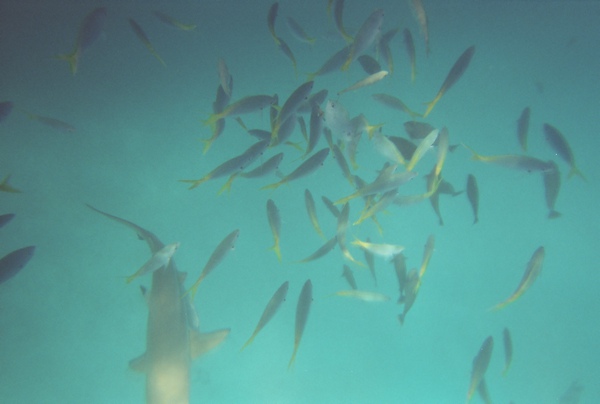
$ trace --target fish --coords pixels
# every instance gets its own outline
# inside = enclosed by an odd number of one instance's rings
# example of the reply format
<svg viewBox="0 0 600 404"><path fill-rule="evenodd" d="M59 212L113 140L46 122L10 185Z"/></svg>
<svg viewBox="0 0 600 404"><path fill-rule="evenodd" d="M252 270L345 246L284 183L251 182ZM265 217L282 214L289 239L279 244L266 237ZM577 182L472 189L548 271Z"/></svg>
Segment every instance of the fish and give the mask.
<svg viewBox="0 0 600 404"><path fill-rule="evenodd" d="M346 46L341 49L335 53L328 59L325 62L317 71L308 74L307 80L310 81L314 80L316 77L328 74L336 71L340 69L343 65L348 57L350 50L350 46Z"/></svg>
<svg viewBox="0 0 600 404"><path fill-rule="evenodd" d="M417 147L414 152L410 160L406 165L406 170L411 171L424 155L433 145L437 138L439 134L439 130L435 129L424 138L422 140Z"/></svg>
<svg viewBox="0 0 600 404"><path fill-rule="evenodd" d="M389 301L390 297L380 293L360 290L351 289L353 290L341 290L333 294L337 296L348 297L360 300L367 302L382 302Z"/></svg>
<svg viewBox="0 0 600 404"><path fill-rule="evenodd" d="M300 24L291 17L288 16L286 19L288 27L293 36L300 41L312 45L316 42L316 38L309 36L305 31Z"/></svg>
<svg viewBox="0 0 600 404"><path fill-rule="evenodd" d="M217 113L211 114L208 119L204 121L205 125L214 127L215 123L219 120L228 117L238 116L244 114L252 113L258 111L275 104L277 100L277 96L261 95L247 96L227 106L221 112Z"/></svg>
<svg viewBox="0 0 600 404"><path fill-rule="evenodd" d="M545 197L547 207L549 211L548 216L549 219L553 219L561 216L561 213L555 210L555 206L556 200L560 191L561 181L560 172L558 166L555 162L550 160L549 163L552 168L542 173L544 185Z"/></svg>
<svg viewBox="0 0 600 404"><path fill-rule="evenodd" d="M18 249L7 254L4 257L0 258L0 285L14 276L23 269L34 255L36 247L34 246L29 246Z"/></svg>
<svg viewBox="0 0 600 404"><path fill-rule="evenodd" d="M464 144L463 145L472 152L472 160L480 161L491 164L498 165L503 167L521 170L529 172L536 171L543 172L552 169L551 165L547 162L533 157L522 155L504 155L484 156L479 154L469 147Z"/></svg>
<svg viewBox="0 0 600 404"><path fill-rule="evenodd" d="M356 291L357 287L355 279L350 267L344 264L343 266L343 270L342 277L344 277L352 289Z"/></svg>
<svg viewBox="0 0 600 404"><path fill-rule="evenodd" d="M309 189L305 189L305 194L304 192L305 200L305 204L310 221L312 225L315 230L321 237L325 237L322 230L321 230L316 211L316 207L314 199Z"/></svg>
<svg viewBox="0 0 600 404"><path fill-rule="evenodd" d="M570 170L567 177L570 178L574 175L579 175L585 182L586 179L582 172L577 168L574 155L571 148L563 134L553 126L546 123L543 126L545 138L548 143L561 158L569 164Z"/></svg>
<svg viewBox="0 0 600 404"><path fill-rule="evenodd" d="M523 152L527 152L527 140L529 127L530 117L530 108L526 106L523 110L517 122L517 135L519 143Z"/></svg>
<svg viewBox="0 0 600 404"><path fill-rule="evenodd" d="M427 240L424 250L424 253L421 266L419 272L419 278L422 278L425 273L427 269L435 248L435 239L434 235L430 235Z"/></svg>
<svg viewBox="0 0 600 404"><path fill-rule="evenodd" d="M377 279L375 269L375 265L374 256L372 252L368 250L364 249L364 257L372 277L374 281L375 285L377 285ZM370 237L366 237L366 242L371 242Z"/></svg>
<svg viewBox="0 0 600 404"><path fill-rule="evenodd" d="M352 42L350 45L350 51L346 60L341 67L342 72L343 71L347 70L352 62L359 56L365 52L373 43L376 37L380 34L385 12L381 9L376 9L370 14L359 29Z"/></svg>
<svg viewBox="0 0 600 404"><path fill-rule="evenodd" d="M405 103L396 97L387 94L380 93L376 94L372 94L372 98L384 105L388 107L405 113L409 115L413 118L420 117L421 114L411 110Z"/></svg>
<svg viewBox="0 0 600 404"><path fill-rule="evenodd" d="M66 60L69 64L70 70L73 75L77 74L78 68L79 60L84 51L85 51L99 38L103 31L105 22L107 15L107 11L106 7L98 7L85 16L80 25L75 44L74 49L70 54L61 54L54 57L59 60Z"/></svg>
<svg viewBox="0 0 600 404"><path fill-rule="evenodd" d="M334 20L337 31L340 33L346 42L351 43L353 42L353 37L347 33L344 27L343 20L343 16L344 0L334 0L333 11Z"/></svg>
<svg viewBox="0 0 600 404"><path fill-rule="evenodd" d="M545 254L545 250L543 246L536 249L527 265L525 272L520 283L512 295L502 302L492 307L491 310L499 310L514 302L528 290L531 286L541 271Z"/></svg>
<svg viewBox="0 0 600 404"><path fill-rule="evenodd" d="M260 157L269 145L269 139L260 141L251 146L243 153L230 159L218 166L203 177L196 180L180 180L180 182L189 183L191 184L189 188L190 189L196 188L204 182L240 171L244 169L259 157Z"/></svg>
<svg viewBox="0 0 600 404"><path fill-rule="evenodd" d="M0 122L4 121L10 114L11 113L14 106L14 104L10 101L3 101L1 102L0 103Z"/></svg>
<svg viewBox="0 0 600 404"><path fill-rule="evenodd" d="M148 273L152 273L157 270L166 267L169 263L172 257L181 244L177 242L165 246L152 255L152 257L141 267L133 274L127 277L126 282L130 283L137 278L144 275Z"/></svg>
<svg viewBox="0 0 600 404"><path fill-rule="evenodd" d="M380 66L379 62L372 57L368 55L362 55L357 58L357 59L364 71L369 75L375 74L376 73L382 70L381 66Z"/></svg>
<svg viewBox="0 0 600 404"><path fill-rule="evenodd" d="M72 125L66 122L50 117L34 114L26 111L22 111L27 115L29 119L34 120L44 125L63 133L72 133L76 132L76 128Z"/></svg>
<svg viewBox="0 0 600 404"><path fill-rule="evenodd" d="M479 192L477 182L475 176L470 173L467 178L467 197L471 206L473 211L474 219L473 224L478 223L478 216L479 196Z"/></svg>
<svg viewBox="0 0 600 404"><path fill-rule="evenodd" d="M281 262L280 240L281 220L279 210L272 199L267 200L267 215L269 224L273 235L274 241L274 245L270 249L274 251L279 261Z"/></svg>
<svg viewBox="0 0 600 404"><path fill-rule="evenodd" d="M242 347L241 350L243 350L253 342L255 338L258 334L268 323L274 316L283 302L284 302L289 288L289 282L285 281L276 291L267 304L251 336Z"/></svg>
<svg viewBox="0 0 600 404"><path fill-rule="evenodd" d="M269 9L267 17L267 25L271 35L274 40L276 45L279 46L280 44L280 40L276 34L275 29L275 23L277 18L278 12L278 6L279 6L278 2L274 2Z"/></svg>
<svg viewBox="0 0 600 404"><path fill-rule="evenodd" d="M347 92L352 91L359 89L363 87L372 85L378 82L387 76L390 72L383 70L370 75L363 79L357 82L351 86L342 90L337 93L338 96Z"/></svg>
<svg viewBox="0 0 600 404"><path fill-rule="evenodd" d="M512 363L513 348L511 335L509 329L505 327L503 330L503 338L505 358L505 364L504 368L502 372L505 377Z"/></svg>
<svg viewBox="0 0 600 404"><path fill-rule="evenodd" d="M351 244L356 245L362 249L370 252L375 255L382 257L385 259L391 260L396 255L404 251L405 247L404 246L382 243L383 244L371 243L356 238Z"/></svg>
<svg viewBox="0 0 600 404"><path fill-rule="evenodd" d="M288 370L293 366L306 324L310 310L310 308L312 301L312 284L309 278L304 284L300 294L296 310L295 331L294 347L292 355L288 364Z"/></svg>
<svg viewBox="0 0 600 404"><path fill-rule="evenodd" d="M179 29L185 31L191 31L196 28L196 24L186 24L160 11L153 11L153 14L162 22L168 25Z"/></svg>
<svg viewBox="0 0 600 404"><path fill-rule="evenodd" d="M483 343L477 354L473 360L473 363L469 388L467 394L467 403L470 401L474 393L483 379L486 371L488 367L493 349L493 336L488 336Z"/></svg>
<svg viewBox="0 0 600 404"><path fill-rule="evenodd" d="M426 48L426 55L428 56L430 52L429 40L428 21L427 15L423 6L422 0L410 0L410 4L413 12L413 14L416 19L418 23L425 42Z"/></svg>
<svg viewBox="0 0 600 404"><path fill-rule="evenodd" d="M409 58L411 69L411 82L414 82L416 77L416 55L414 43L413 38L411 32L407 27L403 31L403 37L406 50Z"/></svg>
<svg viewBox="0 0 600 404"><path fill-rule="evenodd" d="M0 182L0 191L8 193L23 193L20 190L15 188L9 184L9 182L11 175L9 174L4 177Z"/></svg>
<svg viewBox="0 0 600 404"><path fill-rule="evenodd" d="M427 103L427 108L422 117L427 117L437 103L442 97L460 78L464 73L468 67L475 51L475 47L471 46L464 51L460 56L452 67L434 99Z"/></svg>
<svg viewBox="0 0 600 404"><path fill-rule="evenodd" d="M149 39L147 35L141 27L136 21L130 18L128 20L131 27L138 38L146 47L151 54L164 66L166 66L165 62L157 52L152 44Z"/></svg>
<svg viewBox="0 0 600 404"><path fill-rule="evenodd" d="M207 333L203 333L191 326L193 313L190 313L191 304L188 297L182 297L183 292L182 277L175 264L172 258L167 266L158 270L153 273L150 291L146 293L149 312L147 326L146 350L144 354L130 361L129 365L132 369L146 374L146 402L151 403L189 403L190 368L192 360L212 350L221 344L229 334L230 329L222 329ZM87 205L91 209L130 228L147 243L153 254L165 246L155 234L131 222Z"/></svg>
<svg viewBox="0 0 600 404"><path fill-rule="evenodd" d="M300 263L304 263L312 261L321 258L330 252L334 248L337 243L337 236L334 236L326 242L313 253L307 257L297 262Z"/></svg>
<svg viewBox="0 0 600 404"><path fill-rule="evenodd" d="M296 169L289 174L285 176L279 181L275 183L267 185L261 188L261 190L268 189L275 189L284 184L286 184L292 181L310 174L322 166L329 153L329 148L324 148L314 154L297 167Z"/></svg>
<svg viewBox="0 0 600 404"><path fill-rule="evenodd" d="M9 222L15 217L15 214L9 213L11 214L4 214L0 215L0 228L1 228L7 224Z"/></svg>
<svg viewBox="0 0 600 404"><path fill-rule="evenodd" d="M220 242L212 253L198 278L194 283L185 293L185 295L189 295L193 301L198 288L202 282L214 268L216 268L221 261L226 257L229 252L235 248L235 244L241 230L236 229L230 233Z"/></svg>
<svg viewBox="0 0 600 404"><path fill-rule="evenodd" d="M284 122L293 115L294 115L303 102L307 100L314 85L314 81L309 81L302 84L292 92L292 93L284 103L279 112L276 118L274 127L272 133L272 143L277 141L279 129Z"/></svg>

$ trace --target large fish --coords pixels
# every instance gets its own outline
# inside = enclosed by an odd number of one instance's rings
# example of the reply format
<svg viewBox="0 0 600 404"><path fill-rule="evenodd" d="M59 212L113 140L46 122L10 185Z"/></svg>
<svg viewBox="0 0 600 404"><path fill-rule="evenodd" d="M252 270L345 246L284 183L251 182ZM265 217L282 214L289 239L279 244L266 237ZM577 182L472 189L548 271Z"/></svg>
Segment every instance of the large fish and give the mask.
<svg viewBox="0 0 600 404"><path fill-rule="evenodd" d="M201 333L192 325L193 309L188 297L183 297L182 275L176 268L175 262L172 258L166 267L153 272L151 289L147 294L149 312L147 330L146 352L130 362L130 367L135 370L146 373L146 402L154 404L180 404L189 403L190 368L192 360L218 346L229 335L229 328L207 333ZM109 214L88 205L93 210L134 230L148 245L153 254L165 246L153 233L131 222Z"/></svg>

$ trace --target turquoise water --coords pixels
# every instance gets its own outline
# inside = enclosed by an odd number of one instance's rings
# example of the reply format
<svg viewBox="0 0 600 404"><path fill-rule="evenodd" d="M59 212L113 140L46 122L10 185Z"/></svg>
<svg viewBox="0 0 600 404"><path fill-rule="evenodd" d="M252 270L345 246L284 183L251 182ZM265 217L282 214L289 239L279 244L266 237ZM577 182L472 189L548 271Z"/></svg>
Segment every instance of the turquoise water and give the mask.
<svg viewBox="0 0 600 404"><path fill-rule="evenodd" d="M279 94L280 103L344 43L326 12L326 2L280 2L276 30L294 52L300 74L296 77L290 61L275 47L265 20L271 1L142 2L4 2L0 14L1 77L0 101L12 101L16 107L0 125L0 177L11 174L10 184L23 193L0 193L0 213L16 213L15 218L0 230L1 255L28 245L36 245L35 256L20 273L0 286L0 401L7 403L143 403L145 378L127 369L128 361L144 352L147 310L138 285L150 286L150 275L126 285L124 279L150 258L147 248L131 231L87 209L85 202L151 230L166 243L181 242L175 257L189 287L220 240L236 228L241 230L234 249L201 285L195 301L203 331L231 327L231 333L222 345L191 365L191 402L256 403L464 403L475 355L489 334L496 341L485 377L492 401L499 403L557 403L575 380L584 388L579 403L600 402L597 325L599 272L597 196L598 110L600 52L598 48L600 4L593 2L493 1L423 2L428 15L431 53L427 58L422 34L407 2L346 0L343 18L349 32L356 32L368 14L378 7L385 9L383 31L401 27L391 44L394 72L378 84L336 97L336 93L366 76L356 61L348 71L317 77L313 93L324 88L354 116L363 113L371 124L384 123L383 134L406 137L402 124L411 117L378 104L370 95L383 92L396 96L416 111L423 112L460 54L472 44L477 48L468 69L425 119L431 126L448 128L450 144L465 143L484 155L519 154L515 123L524 107L531 107L528 155L558 163L563 183L555 207L563 216L549 221L541 175L473 161L462 146L448 155L442 175L459 190L464 190L468 173L476 176L480 192L479 223L475 225L466 195L439 197L445 225L441 227L428 201L407 207L392 206L378 216L383 235L370 220L348 229L348 241L358 238L404 245L408 269L419 268L428 235L435 235L435 249L416 300L403 325L399 324L398 286L392 263L376 257L376 286L368 271L343 259L338 247L319 261L297 264L324 243L311 226L304 205L305 188L315 196L320 224L328 238L336 233L336 220L321 202L321 195L336 200L353 192L331 155L317 172L272 191L258 189L279 179L274 175L254 180L236 179L229 194L216 195L227 178L214 179L191 191L178 179L199 178L256 142L232 118L206 155L199 140L212 134L201 122L209 116L219 81L216 61L222 56L234 78L233 101L254 94ZM98 5L109 10L101 35L82 55L76 76L54 55L71 51L82 19ZM531 288L517 301L498 312L488 310L514 292L535 249L545 246L543 270ZM303 283L309 278L313 285L313 301L293 370L286 370L293 349L296 305ZM543 123L554 125L564 134L586 179L567 177L569 167L544 140ZM252 345L240 352L272 294L285 280L291 282L286 302ZM343 263L352 267L359 289L388 294L392 301L371 303L329 295L349 287L341 276ZM384 162L364 135L358 149L356 174L371 182ZM274 241L266 218L266 201L271 197L280 209L282 263L269 248ZM420 175L400 190L405 195L425 193L424 176L435 165L436 151L427 154L415 169ZM281 151L286 154L279 170L287 175L300 163L300 152L289 145L266 151L261 161ZM417 76L413 84L402 36L403 28L411 29L417 52ZM299 42L289 33L284 17L292 16L318 41L312 46ZM198 27L189 33L163 24L151 12L157 9ZM141 25L166 66L153 57L130 29L128 17ZM504 358L502 330L509 327L515 352L509 372L503 378ZM77 131L68 133L27 117L22 110L70 123ZM268 111L242 116L248 128L269 129ZM350 202L350 218L354 222L365 204L359 199ZM352 255L364 262L363 252L350 245ZM292 140L305 144L297 128ZM322 138L316 150L327 146Z"/></svg>

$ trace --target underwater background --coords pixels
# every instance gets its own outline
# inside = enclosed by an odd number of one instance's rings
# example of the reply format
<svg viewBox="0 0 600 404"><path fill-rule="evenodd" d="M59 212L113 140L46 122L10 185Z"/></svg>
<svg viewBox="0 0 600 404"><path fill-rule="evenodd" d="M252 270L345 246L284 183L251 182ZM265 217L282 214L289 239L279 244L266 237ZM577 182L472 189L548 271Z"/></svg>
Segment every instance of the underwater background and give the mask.
<svg viewBox="0 0 600 404"><path fill-rule="evenodd" d="M428 236L435 235L435 248L415 302L402 325L398 320L398 284L392 262L375 256L376 283L368 270L345 260L337 247L322 259L298 264L336 233L336 220L321 201L323 195L334 201L354 192L331 154L316 172L273 190L258 189L279 180L273 173L261 179L235 179L230 192L217 195L227 177L213 179L191 190L180 179L199 178L256 142L233 118L226 118L226 128L205 155L200 140L211 137L211 129L201 122L209 117L219 82L218 59L224 59L234 80L232 100L258 94L278 94L280 104L345 43L327 10L327 1L280 1L275 28L294 53L298 72L275 44L266 24L271 1L5 1L0 6L0 100L15 104L0 124L0 176L21 193L0 192L0 214L16 214L0 231L0 257L24 246L36 246L34 256L20 272L0 285L0 401L4 403L143 403L145 378L128 369L128 361L145 351L147 307L138 285L149 285L149 274L126 284L124 279L149 259L148 249L133 233L88 209L86 203L152 230L164 243L181 242L174 258L191 286L220 240L235 229L241 229L235 247L203 282L194 300L202 330L232 328L226 342L192 364L190 401L222 403L463 403L469 388L473 360L488 335L496 341L485 377L491 401L498 403L600 403L600 356L598 320L600 273L598 187L600 63L600 3L589 1L425 1L431 51L427 57L422 33L409 1L345 1L343 19L349 33L356 33L367 16L378 7L386 12L382 30L401 29L390 42L394 71L379 83L337 96L337 92L367 76L356 61L346 70L316 77L313 92L324 89L354 117L361 114L388 135L407 137L403 124L412 117L377 103L370 95L388 92L422 114L461 53L474 44L476 51L466 71L423 121L448 130L450 145L466 144L484 155L523 154L517 138L517 120L525 106L531 109L527 155L558 163L562 180L555 208L562 215L549 220L542 175L472 160L470 151L461 146L448 153L442 177L462 192L471 173L479 185L479 222L475 224L466 194L439 196L443 227L427 200L410 206L391 206L377 215L382 234L371 220L349 228L347 238L403 245L408 269L419 268ZM107 15L98 38L81 55L76 75L56 55L71 52L82 20L96 7L106 7ZM293 349L296 306L302 285L309 278L313 285L313 299L295 365L286 368ZM546 248L542 272L525 295L501 310L489 310L514 292L535 249ZM286 301L252 344L240 353L271 296L283 281L291 282ZM561 129L584 176L568 178L569 166L544 139L545 122ZM358 149L356 174L371 182L384 163L364 134ZM368 302L330 295L350 287L341 276L344 263L352 268L359 289L379 292L392 298L386 302ZM428 152L414 170L420 174L400 189L404 195L426 192L425 176L436 163L436 152ZM281 217L281 263L270 249L273 239L265 210L268 198L277 204ZM281 151L285 154L278 170L287 175L301 163L302 150L284 144L266 151L256 164ZM325 239L314 232L305 209L305 188L313 194ZM408 27L415 41L417 74L413 83L402 33ZM285 23L290 15L317 41L312 45L295 40ZM247 127L269 129L269 114L266 110L241 116ZM136 20L165 64L157 61L132 30L127 18ZM504 375L503 328L510 329L514 351L509 371ZM187 31L166 25L152 14L156 9L197 28ZM350 221L357 220L364 204L361 197L350 202ZM363 251L349 244L352 256L364 262ZM297 127L290 141L306 145ZM390 70L371 45L368 52ZM328 146L322 137L315 151ZM471 402L483 402L476 393Z"/></svg>

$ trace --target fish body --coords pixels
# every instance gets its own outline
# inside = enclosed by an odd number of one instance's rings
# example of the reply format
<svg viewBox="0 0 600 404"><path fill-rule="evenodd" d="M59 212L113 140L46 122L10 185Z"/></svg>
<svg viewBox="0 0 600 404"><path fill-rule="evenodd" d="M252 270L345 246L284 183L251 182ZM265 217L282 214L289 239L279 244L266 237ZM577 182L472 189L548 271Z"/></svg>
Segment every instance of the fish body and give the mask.
<svg viewBox="0 0 600 404"><path fill-rule="evenodd" d="M356 90L366 86L369 86L374 84L386 77L389 73L388 71L382 70L372 74L349 87L344 89L337 93L338 97L342 94L347 92Z"/></svg>
<svg viewBox="0 0 600 404"><path fill-rule="evenodd" d="M529 128L530 116L530 108L526 106L523 110L517 122L517 134L519 143L523 152L527 152L527 140Z"/></svg>
<svg viewBox="0 0 600 404"><path fill-rule="evenodd" d="M157 52L152 44L149 39L147 35L142 28L136 21L130 18L128 20L131 27L134 32L138 38L145 46L152 55L164 66L166 66L165 62Z"/></svg>
<svg viewBox="0 0 600 404"><path fill-rule="evenodd" d="M577 167L575 162L575 158L571 148L563 134L553 126L545 123L543 127L546 140L558 155L569 164L571 168L568 174L568 179L574 175L578 175L585 180L585 177Z"/></svg>
<svg viewBox="0 0 600 404"><path fill-rule="evenodd" d="M33 256L35 252L35 246L30 246L18 249L9 253L0 259L0 284L3 283L14 276L25 267L25 266Z"/></svg>
<svg viewBox="0 0 600 404"><path fill-rule="evenodd" d="M545 196L546 204L549 211L548 216L549 220L550 219L556 218L561 216L560 212L555 210L555 206L556 200L560 191L561 183L561 178L559 169L557 164L553 161L549 161L549 163L552 168L542 173L543 177Z"/></svg>
<svg viewBox="0 0 600 404"><path fill-rule="evenodd" d="M312 299L312 284L309 278L304 284L300 294L296 310L295 329L294 347L292 355L288 364L288 370L293 366L306 324L310 310Z"/></svg>
<svg viewBox="0 0 600 404"><path fill-rule="evenodd" d="M360 28L350 46L350 51L348 57L342 66L340 70L347 70L352 62L367 50L372 45L376 38L380 33L384 17L384 13L382 9L375 9L367 18Z"/></svg>
<svg viewBox="0 0 600 404"><path fill-rule="evenodd" d="M175 260L170 260L167 266L153 272L151 288L146 294L149 312L147 326L146 350L144 354L130 361L130 368L146 374L146 403L158 404L189 403L190 368L192 360L220 345L229 333L229 329L223 329L208 333L202 333L192 327L191 305L188 297L183 297L182 277L175 264ZM148 245L153 254L163 248L164 244L152 233L131 222L101 211L89 205L93 210L134 230Z"/></svg>
<svg viewBox="0 0 600 404"><path fill-rule="evenodd" d="M274 245L270 249L274 251L279 261L281 262L280 239L281 224L281 220L279 210L272 199L267 200L267 215L269 224L273 235L274 241Z"/></svg>
<svg viewBox="0 0 600 404"><path fill-rule="evenodd" d="M273 189L277 188L282 185L288 183L292 181L310 174L316 170L323 165L324 161L329 153L329 148L324 148L314 154L289 174L283 177L280 181L276 183L270 184L261 188L262 189Z"/></svg>
<svg viewBox="0 0 600 404"><path fill-rule="evenodd" d="M483 378L488 367L493 349L493 337L489 335L483 343L477 354L473 360L473 363L470 383L467 395L467 402L468 404Z"/></svg>
<svg viewBox="0 0 600 404"><path fill-rule="evenodd" d="M148 273L152 273L157 270L167 266L172 257L178 248L180 243L176 242L165 246L152 255L152 257L137 271L131 276L127 277L126 282L131 283L135 279Z"/></svg>
<svg viewBox="0 0 600 404"><path fill-rule="evenodd" d="M471 206L473 211L474 219L473 224L477 224L478 220L479 192L477 182L475 177L470 173L467 178L467 197Z"/></svg>
<svg viewBox="0 0 600 404"><path fill-rule="evenodd" d="M285 281L276 291L267 304L257 324L253 333L240 350L244 350L248 345L250 345L258 334L268 323L274 316L283 302L284 302L289 288L289 282Z"/></svg>

